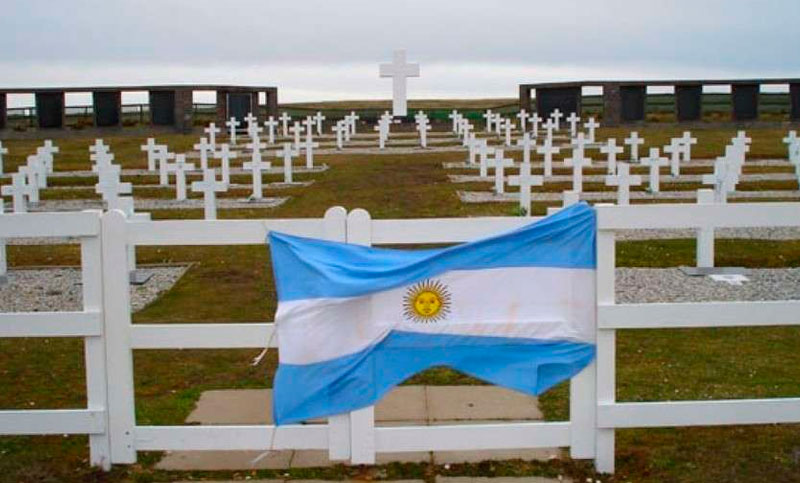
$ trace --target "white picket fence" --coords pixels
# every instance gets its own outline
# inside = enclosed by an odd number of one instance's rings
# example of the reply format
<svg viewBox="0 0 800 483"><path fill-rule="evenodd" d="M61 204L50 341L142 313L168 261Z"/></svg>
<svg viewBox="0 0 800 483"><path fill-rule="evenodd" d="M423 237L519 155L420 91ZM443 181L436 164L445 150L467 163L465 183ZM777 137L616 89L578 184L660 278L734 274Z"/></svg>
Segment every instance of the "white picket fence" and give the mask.
<svg viewBox="0 0 800 483"><path fill-rule="evenodd" d="M83 312L0 314L0 337L85 337L88 408L77 410L0 410L0 434L90 434L91 463L108 469L112 463L134 464L138 451L165 450L234 450L309 449L328 450L331 459L367 464L374 463L376 453L391 452L569 447L572 458L594 459L598 471L614 471L614 429L619 428L800 422L800 398L630 403L615 401L615 337L617 329L800 325L800 301L639 304L614 304L615 230L637 229L778 226L800 226L800 203L745 204L598 206L597 269L597 360L570 381L570 420L557 422L506 423L435 426L375 427L373 407L330 418L327 424L290 425L182 426L139 426L135 421L132 353L133 349L199 349L262 348L272 340L273 323L131 324L127 261L131 246L264 244L269 230L365 245L447 243L463 242L527 224L532 218L506 217L440 219L372 220L366 211L332 208L320 219L127 221L121 212L0 215L0 231L4 238L41 236L72 236L81 238L84 296Z"/></svg>

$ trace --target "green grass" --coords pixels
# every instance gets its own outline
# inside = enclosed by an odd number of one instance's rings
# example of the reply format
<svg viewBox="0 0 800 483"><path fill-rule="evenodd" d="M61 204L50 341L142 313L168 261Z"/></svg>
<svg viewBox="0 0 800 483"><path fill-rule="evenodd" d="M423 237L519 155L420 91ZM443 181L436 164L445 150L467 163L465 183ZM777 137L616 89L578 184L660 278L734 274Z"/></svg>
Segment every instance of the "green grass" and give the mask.
<svg viewBox="0 0 800 483"><path fill-rule="evenodd" d="M618 338L618 396L620 400L689 399L800 396L800 331L796 328L759 328L755 329L620 331ZM515 203L461 204L454 192L464 187L449 182L442 162L463 160L464 153L432 153L421 155L335 155L319 157L332 169L306 176L316 182L308 188L272 191L276 195L291 194L291 200L276 209L219 210L223 218L320 217L329 205L368 209L375 218L442 217L515 214ZM800 481L800 467L792 455L800 445L800 426L768 426L618 431L616 481ZM138 250L139 264L190 263L189 270L170 292L134 316L134 323L269 321L276 306L268 249L263 246L228 246L224 247L142 247ZM137 418L139 424L182 424L200 393L207 389L268 387L277 362L274 351L255 369L248 364L258 350L202 350L160 351L135 351ZM0 408L77 408L85 405L82 342L75 339L3 339L0 348ZM102 475L88 469L86 437L0 437L0 481L156 481L208 477L279 477L282 472L165 473L152 468L158 454L140 454L140 464ZM372 468L334 468L288 471L292 477L424 478L431 482L434 474L499 476L570 475L579 482L592 475L585 463L566 460L549 462L515 461L432 468L426 465L388 465ZM800 241L719 240L716 246L717 264L756 267L800 267ZM619 266L668 267L694 264L694 240L618 242ZM9 246L8 253L11 267L79 264L77 246ZM88 169L87 138L58 141L63 153L56 158L57 169ZM754 157L782 157L781 130L752 130ZM145 158L138 148L141 138L109 138L116 157L126 167L145 167ZM449 369L439 368L414 376L408 384L480 384L475 380ZM568 405L567 387L563 384L542 396L544 415L551 420L565 418ZM695 157L716 155L734 130L693 130L706 146ZM155 219L202 218L202 210L159 210L152 213ZM31 141L9 141L11 167L38 143ZM647 128L639 132L656 144L679 132ZM159 138L173 146L190 146L195 138L178 136ZM81 185L91 192L91 184L75 177L63 185ZM142 187L136 190L147 195L173 192ZM535 203L533 214L544 214L546 203ZM151 184L158 181L150 175L142 180ZM615 131L603 130L600 136L615 135Z"/></svg>

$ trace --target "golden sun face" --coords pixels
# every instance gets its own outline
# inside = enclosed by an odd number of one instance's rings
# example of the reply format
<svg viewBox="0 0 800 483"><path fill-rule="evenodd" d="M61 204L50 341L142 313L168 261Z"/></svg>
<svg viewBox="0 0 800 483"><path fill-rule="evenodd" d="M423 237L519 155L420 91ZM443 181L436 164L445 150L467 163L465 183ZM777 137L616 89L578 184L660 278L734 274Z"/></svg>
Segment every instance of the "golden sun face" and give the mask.
<svg viewBox="0 0 800 483"><path fill-rule="evenodd" d="M437 322L446 318L450 311L451 296L445 285L438 281L429 280L418 283L410 287L405 294L403 305L405 319L421 323Z"/></svg>

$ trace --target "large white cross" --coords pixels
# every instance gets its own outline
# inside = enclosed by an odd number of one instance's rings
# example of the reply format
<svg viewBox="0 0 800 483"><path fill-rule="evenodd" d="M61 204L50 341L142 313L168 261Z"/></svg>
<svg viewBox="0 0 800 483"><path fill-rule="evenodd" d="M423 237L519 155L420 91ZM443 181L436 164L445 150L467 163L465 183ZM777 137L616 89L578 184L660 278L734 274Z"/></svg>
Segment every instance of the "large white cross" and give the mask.
<svg viewBox="0 0 800 483"><path fill-rule="evenodd" d="M317 135L321 136L322 135L323 125L323 121L326 120L326 117L322 115L321 111L318 111L313 117L314 120L316 124L317 134Z"/></svg>
<svg viewBox="0 0 800 483"><path fill-rule="evenodd" d="M420 68L419 64L412 64L406 63L406 51L401 49L394 51L392 64L380 64L379 69L379 76L383 78L392 78L393 92L393 101L392 108L394 116L407 116L407 77L420 77Z"/></svg>
<svg viewBox="0 0 800 483"><path fill-rule="evenodd" d="M273 145L275 142L275 130L279 123L272 117L274 116L269 116L268 120L264 122L264 126L267 128L268 138L268 144Z"/></svg>
<svg viewBox="0 0 800 483"><path fill-rule="evenodd" d="M287 112L284 111L279 118L280 123L281 121L282 129L282 133L283 137L288 137L289 134L288 129L288 123L292 120L291 116L289 116Z"/></svg>
<svg viewBox="0 0 800 483"><path fill-rule="evenodd" d="M624 148L616 145L616 138L610 138L606 140L606 144L600 147L600 152L607 155L607 172L609 175L613 175L616 173L617 167L616 169L617 164L616 159L617 154L621 154L624 152Z"/></svg>
<svg viewBox="0 0 800 483"><path fill-rule="evenodd" d="M556 154L560 153L560 148L553 145L552 137L549 136L545 138L543 145L537 148L537 153L544 155L543 161L544 171L544 177L552 177L552 170L553 154ZM550 124L550 120L548 120L547 124Z"/></svg>
<svg viewBox="0 0 800 483"><path fill-rule="evenodd" d="M275 153L276 157L283 157L284 183L293 183L292 172L292 157L298 154L296 151L294 151L290 143L284 143L283 148Z"/></svg>
<svg viewBox="0 0 800 483"><path fill-rule="evenodd" d="M641 160L641 164L649 167L649 184L648 188L650 192L655 193L660 192L660 167L668 165L668 159L660 156L659 148L650 148L649 156Z"/></svg>
<svg viewBox="0 0 800 483"><path fill-rule="evenodd" d="M159 149L160 145L156 144L154 138L147 138L147 144L140 146L141 151L145 151L147 154L148 171L155 171L156 169L155 152Z"/></svg>
<svg viewBox="0 0 800 483"><path fill-rule="evenodd" d="M229 138L230 144L236 145L237 140L236 138L237 134L237 129L241 123L234 117L232 117L225 123L229 130Z"/></svg>
<svg viewBox="0 0 800 483"><path fill-rule="evenodd" d="M607 175L604 183L608 186L617 186L617 205L628 205L630 200L630 186L639 186L642 182L641 175L630 175L630 165L627 163L617 163L616 174Z"/></svg>
<svg viewBox="0 0 800 483"><path fill-rule="evenodd" d="M630 158L631 162L638 162L639 158L639 154L638 153L639 149L639 145L644 144L645 140L639 137L637 132L633 131L628 138L624 139L624 144L629 145L630 147L631 154Z"/></svg>
<svg viewBox="0 0 800 483"><path fill-rule="evenodd" d="M531 164L523 162L520 167L519 175L509 177L508 182L510 186L519 186L520 190L520 208L526 216L530 216L531 212L531 186L542 186L544 182L543 176L535 175L535 176L531 174Z"/></svg>
<svg viewBox="0 0 800 483"><path fill-rule="evenodd" d="M2 186L0 189L0 193L4 196L12 196L13 213L24 213L27 211L26 196L30 199L33 192L37 190L35 186L29 183L28 183L26 174L22 172L17 172L11 176L12 180L11 184Z"/></svg>
<svg viewBox="0 0 800 483"><path fill-rule="evenodd" d="M208 169L208 157L209 153L213 154L214 146L210 143L209 143L207 138L202 137L199 143L192 145L194 149L199 151L200 157L200 169L204 170Z"/></svg>
<svg viewBox="0 0 800 483"><path fill-rule="evenodd" d="M305 151L306 157L306 168L310 170L314 167L313 153L313 149L320 147L319 143L313 141L313 138L310 133L307 133L303 147Z"/></svg>
<svg viewBox="0 0 800 483"><path fill-rule="evenodd" d="M215 169L205 169L203 172L203 181L194 181L191 186L192 191L197 192L202 192L204 196L204 218L207 220L214 220L217 218L216 197L216 192L225 192L228 188L228 184L216 180Z"/></svg>
<svg viewBox="0 0 800 483"><path fill-rule="evenodd" d="M221 160L221 181L230 185L230 160L238 157L238 153L234 151L230 151L229 145L226 143L222 143L219 151L214 152L214 158Z"/></svg>
<svg viewBox="0 0 800 483"><path fill-rule="evenodd" d="M670 173L672 177L678 177L680 174L680 159L684 149L681 138L672 138L669 145L663 148L663 152L670 154Z"/></svg>
<svg viewBox="0 0 800 483"><path fill-rule="evenodd" d="M181 201L186 200L187 196L186 177L186 172L196 169L193 163L186 163L185 154L176 154L174 163L168 164L167 168L169 172L174 172L176 180L176 200ZM222 145L227 147L227 144Z"/></svg>
<svg viewBox="0 0 800 483"><path fill-rule="evenodd" d="M575 112L572 112L567 119L570 126L570 137L575 139L577 132L577 124L579 123L580 119Z"/></svg>
<svg viewBox="0 0 800 483"><path fill-rule="evenodd" d="M216 135L221 132L221 129L216 127L215 123L211 122L204 130L204 131L208 136L209 143L211 146L212 151L216 150Z"/></svg>
<svg viewBox="0 0 800 483"><path fill-rule="evenodd" d="M596 130L601 124L597 123L594 117L589 117L589 122L584 123L584 127L588 130L588 143L592 144L595 143L595 138Z"/></svg>
<svg viewBox="0 0 800 483"><path fill-rule="evenodd" d="M582 150L574 149L571 157L564 160L565 166L573 168L573 186L572 190L578 193L582 192L583 168L591 166L591 158L586 158Z"/></svg>
<svg viewBox="0 0 800 483"><path fill-rule="evenodd" d="M505 167L510 167L514 165L513 159L508 158L504 158L504 153L502 149L495 149L495 157L489 161L489 166L495 169L495 185L494 189L496 194L500 194L504 193L505 175Z"/></svg>

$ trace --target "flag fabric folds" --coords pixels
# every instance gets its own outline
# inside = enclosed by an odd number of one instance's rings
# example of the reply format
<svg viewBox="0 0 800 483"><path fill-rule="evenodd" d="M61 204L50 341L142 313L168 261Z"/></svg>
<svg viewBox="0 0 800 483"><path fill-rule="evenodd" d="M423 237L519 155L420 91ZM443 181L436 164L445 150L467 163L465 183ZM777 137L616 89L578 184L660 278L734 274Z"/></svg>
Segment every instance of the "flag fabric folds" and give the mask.
<svg viewBox="0 0 800 483"><path fill-rule="evenodd" d="M374 404L393 387L418 372L437 366L448 366L490 383L535 396L580 372L595 356L595 212L582 202L523 228L472 242L434 250L393 250L297 237L271 231L269 237L278 296L276 319L280 363L274 380L274 419L279 425L347 412Z"/></svg>

